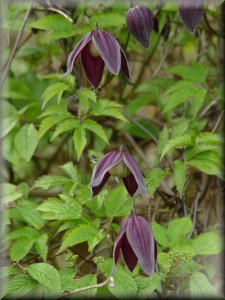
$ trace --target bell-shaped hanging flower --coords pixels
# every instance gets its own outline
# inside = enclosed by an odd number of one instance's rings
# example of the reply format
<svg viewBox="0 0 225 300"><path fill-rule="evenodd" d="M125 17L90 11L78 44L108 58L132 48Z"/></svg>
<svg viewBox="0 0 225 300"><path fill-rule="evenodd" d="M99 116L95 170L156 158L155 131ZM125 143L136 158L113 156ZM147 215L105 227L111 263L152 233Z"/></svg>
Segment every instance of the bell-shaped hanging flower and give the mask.
<svg viewBox="0 0 225 300"><path fill-rule="evenodd" d="M193 32L196 27L200 21L202 17L204 9L204 0L179 0L179 14L183 22L190 32Z"/></svg>
<svg viewBox="0 0 225 300"><path fill-rule="evenodd" d="M128 66L127 59L124 52L122 48L116 39L108 32L104 30L99 30L96 25L96 29L86 34L69 55L67 61L67 71L64 76L64 77L68 75L72 72L73 66L80 54L81 59L81 63L86 76L88 80L92 85L96 89L101 81L105 65L112 74L117 75L119 74L120 70L130 79L130 74Z"/></svg>
<svg viewBox="0 0 225 300"><path fill-rule="evenodd" d="M126 20L127 26L129 31L144 47L148 48L149 44L150 36L153 29L153 17L151 12L147 7L143 6L134 6L129 9L127 13Z"/></svg>
<svg viewBox="0 0 225 300"><path fill-rule="evenodd" d="M116 270L116 264L118 260L120 251L122 252L124 260L131 273L139 260L140 265L143 270L147 275L151 276L156 268L157 252L157 245L152 232L151 231L150 224L141 216L130 216L132 217L127 217L123 220L119 234L115 242L113 253L113 260L114 264L112 274L114 274Z"/></svg>
<svg viewBox="0 0 225 300"><path fill-rule="evenodd" d="M91 188L92 196L97 195L102 189L111 175L121 177L128 192L132 197L136 192L136 194L140 193L142 195L146 197L147 193L142 173L138 166L138 165L133 156L129 153L125 151L122 145L118 151L113 151L108 153L102 158L99 161L95 167L93 173L90 186Z"/></svg>

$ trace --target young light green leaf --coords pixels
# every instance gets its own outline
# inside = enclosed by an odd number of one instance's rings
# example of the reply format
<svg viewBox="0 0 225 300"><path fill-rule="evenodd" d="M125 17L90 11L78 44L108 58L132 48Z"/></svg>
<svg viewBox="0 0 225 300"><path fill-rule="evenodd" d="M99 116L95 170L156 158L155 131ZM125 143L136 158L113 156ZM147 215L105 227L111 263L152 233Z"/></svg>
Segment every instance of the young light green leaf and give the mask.
<svg viewBox="0 0 225 300"><path fill-rule="evenodd" d="M33 264L28 266L27 271L32 278L33 278L49 289L55 291L53 292L59 293L61 289L61 286L59 274L57 270L51 265L44 263L35 263Z"/></svg>
<svg viewBox="0 0 225 300"><path fill-rule="evenodd" d="M145 180L146 179L147 190L151 198L154 194L156 190L160 185L161 182L165 175L163 171L159 168L151 168L146 174Z"/></svg>
<svg viewBox="0 0 225 300"><path fill-rule="evenodd" d="M179 136L184 134L187 130L190 122L190 120L185 118L178 118L180 119L175 119L174 121L174 125L172 129L171 136L173 138L175 138Z"/></svg>
<svg viewBox="0 0 225 300"><path fill-rule="evenodd" d="M23 158L28 162L29 162L38 144L38 132L35 128L33 124L27 124L23 126L22 126L18 132L17 133L14 140L14 144L17 150L21 156Z"/></svg>
<svg viewBox="0 0 225 300"><path fill-rule="evenodd" d="M171 242L173 242L173 243L178 241L186 234L190 232L192 228L192 222L190 218L191 217L185 217L178 219L174 219L169 223L168 230L168 236Z"/></svg>
<svg viewBox="0 0 225 300"><path fill-rule="evenodd" d="M23 195L23 194L17 186L9 183L3 183L1 186L1 198L2 198L4 203L8 203L16 200L22 197Z"/></svg>
<svg viewBox="0 0 225 300"><path fill-rule="evenodd" d="M27 294L28 293L37 286L38 282L28 275L18 274L7 283L6 290L6 295L11 296L18 298L19 298Z"/></svg>
<svg viewBox="0 0 225 300"><path fill-rule="evenodd" d="M162 154L162 152L169 140L169 132L167 127L164 127L162 131L159 134L159 136L157 146L157 153L158 155Z"/></svg>
<svg viewBox="0 0 225 300"><path fill-rule="evenodd" d="M48 239L48 235L47 233L43 233L37 240L35 243L35 247L38 253L43 260L44 261L46 261L47 257L48 249L48 245L47 243Z"/></svg>
<svg viewBox="0 0 225 300"><path fill-rule="evenodd" d="M63 92L69 89L69 86L66 84L62 82L57 82L48 86L45 90L42 96L42 109L44 108L49 101L50 100L55 96L57 96L57 102L59 105Z"/></svg>
<svg viewBox="0 0 225 300"><path fill-rule="evenodd" d="M154 291L160 287L160 285L162 278L159 273L154 272L152 276L149 278L148 279L148 286L147 286L139 291L137 295L139 297L143 297L143 296L147 297L151 295ZM144 279L143 277L142 280Z"/></svg>
<svg viewBox="0 0 225 300"><path fill-rule="evenodd" d="M73 163L72 161L69 162L61 166L60 165L60 169L64 172L64 174L67 176L72 179L76 182L78 183L79 181L79 176L77 168Z"/></svg>
<svg viewBox="0 0 225 300"><path fill-rule="evenodd" d="M196 144L204 143L209 144L215 144L220 145L222 146L223 144L223 140L222 136L216 133L206 132L202 132L197 135L195 140Z"/></svg>
<svg viewBox="0 0 225 300"><path fill-rule="evenodd" d="M195 136L192 134L182 134L184 135L175 138L168 141L164 147L161 155L160 160L164 157L164 155L173 150L176 148L177 148L194 145L194 140Z"/></svg>
<svg viewBox="0 0 225 300"><path fill-rule="evenodd" d="M86 129L93 132L97 135L103 140L107 143L108 143L107 135L106 135L105 131L102 126L93 120L89 119L87 119L83 121L82 126Z"/></svg>
<svg viewBox="0 0 225 300"><path fill-rule="evenodd" d="M19 261L27 255L32 247L35 241L36 240L31 240L28 238L21 238L14 242L10 250L10 256L11 260L18 261Z"/></svg>
<svg viewBox="0 0 225 300"><path fill-rule="evenodd" d="M43 30L50 30L51 32L50 37L54 39L65 38L72 36L75 34L75 30L74 30L72 22L67 18L61 15L57 14L52 14L43 17L31 24L31 28L35 28Z"/></svg>
<svg viewBox="0 0 225 300"><path fill-rule="evenodd" d="M211 284L205 275L199 272L195 272L191 275L190 284L190 290L192 297L209 297L218 296L218 293L214 286Z"/></svg>
<svg viewBox="0 0 225 300"><path fill-rule="evenodd" d="M39 235L39 232L35 229L31 227L25 226L22 227L17 229L16 229L8 233L7 238L10 240L14 240L22 238L29 238L30 240L34 240L38 239Z"/></svg>
<svg viewBox="0 0 225 300"><path fill-rule="evenodd" d="M177 161L174 161L174 177L177 189L178 193L179 191L180 198L182 198L182 193L184 188L186 175L186 167L185 163L179 160L175 160Z"/></svg>
<svg viewBox="0 0 225 300"><path fill-rule="evenodd" d="M68 114L70 113L66 112L58 115L51 115L48 117L47 117L41 121L39 129L39 139L51 128L55 125L61 122L70 115Z"/></svg>
<svg viewBox="0 0 225 300"><path fill-rule="evenodd" d="M194 96L193 94L193 98L192 105L190 107L190 114L193 118L193 120L196 116L198 112L202 106L204 102L205 97L207 93L207 90L205 89L199 89L195 94Z"/></svg>
<svg viewBox="0 0 225 300"><path fill-rule="evenodd" d="M90 274L88 275L87 275L75 280L71 280L69 285L68 283L67 286L67 287L70 292L71 289L71 291L82 288L95 285L97 284L97 279L96 275ZM86 291L81 292L75 296L74 294L74 298L78 297L79 298L94 298L97 292L97 288L91 288L93 289L89 289Z"/></svg>
<svg viewBox="0 0 225 300"><path fill-rule="evenodd" d="M31 225L35 228L37 229L41 229L44 225L44 221L43 221L39 212L35 210L36 206L37 205L33 202L29 201L24 201L17 204L17 209L24 221Z"/></svg>
<svg viewBox="0 0 225 300"><path fill-rule="evenodd" d="M152 230L155 238L157 242L163 246L167 247L171 244L170 243L168 236L167 229L163 227L163 226L159 224L154 221L152 224Z"/></svg>
<svg viewBox="0 0 225 300"><path fill-rule="evenodd" d="M81 155L86 145L87 141L85 131L86 130L82 127L78 127L75 131L73 137L74 146L77 154L77 160L79 161Z"/></svg>
<svg viewBox="0 0 225 300"><path fill-rule="evenodd" d="M72 181L68 178L63 175L55 174L48 174L50 175L45 175L38 178L34 183L33 188L40 188L44 190L46 190L52 187L54 187L60 185L64 185Z"/></svg>
<svg viewBox="0 0 225 300"><path fill-rule="evenodd" d="M93 105L92 110L93 115L98 116L107 116L111 117L127 122L127 120L120 111L121 107L121 105L113 101L107 100L109 99L100 99Z"/></svg>
<svg viewBox="0 0 225 300"><path fill-rule="evenodd" d="M222 248L223 242L223 238L219 236L219 234L215 232L205 232L196 237L193 241L192 244L195 251L196 255L210 255L217 254L221 252L223 247Z"/></svg>
<svg viewBox="0 0 225 300"><path fill-rule="evenodd" d="M75 119L69 119L64 121L60 124L59 125L56 129L51 139L51 141L58 136L63 133L74 129L80 126L79 122Z"/></svg>
<svg viewBox="0 0 225 300"><path fill-rule="evenodd" d="M3 110L2 108L1 125L2 125L1 130L0 138L2 138L5 136L17 125L18 121L18 116L16 108L10 103L5 101L3 101L2 106Z"/></svg>

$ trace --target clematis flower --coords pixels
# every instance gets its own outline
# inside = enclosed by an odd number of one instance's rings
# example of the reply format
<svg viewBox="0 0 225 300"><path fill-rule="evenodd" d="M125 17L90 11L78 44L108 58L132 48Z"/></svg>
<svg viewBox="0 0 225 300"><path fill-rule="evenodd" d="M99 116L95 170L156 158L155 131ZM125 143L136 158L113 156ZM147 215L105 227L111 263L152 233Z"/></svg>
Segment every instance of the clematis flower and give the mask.
<svg viewBox="0 0 225 300"><path fill-rule="evenodd" d="M112 274L114 274L116 270L116 264L118 260L120 251L122 252L124 260L131 273L139 260L140 265L143 270L147 275L151 276L154 271L156 267L157 253L157 247L156 242L150 228L150 224L141 216L135 216L127 217L123 220L119 234L115 242L113 253L113 260L114 264Z"/></svg>
<svg viewBox="0 0 225 300"><path fill-rule="evenodd" d="M130 74L128 66L127 59L124 52L122 48L116 39L108 32L104 30L99 30L97 26L96 29L92 31L85 35L81 41L77 44L73 50L69 55L67 61L67 71L64 76L64 77L68 75L72 72L73 66L78 57L80 56L82 66L86 76L88 80L96 90L102 78L105 65L112 74L117 75L119 74L120 70L130 79Z"/></svg>
<svg viewBox="0 0 225 300"><path fill-rule="evenodd" d="M92 196L97 195L102 189L111 175L121 177L128 192L132 197L136 192L136 194L140 193L142 195L146 197L147 193L142 173L139 168L137 163L131 154L123 150L125 149L121 146L119 150L110 152L101 158L95 167L93 173L90 186L91 188Z"/></svg>
<svg viewBox="0 0 225 300"><path fill-rule="evenodd" d="M127 25L128 29L133 36L145 47L148 48L149 44L150 35L152 31L153 27L153 17L151 12L147 7L143 6L136 6L130 8L127 13L126 20Z"/></svg>
<svg viewBox="0 0 225 300"><path fill-rule="evenodd" d="M193 32L196 26L197 26L201 19L203 14L204 4L204 0L179 0L179 14L183 22L190 32Z"/></svg>

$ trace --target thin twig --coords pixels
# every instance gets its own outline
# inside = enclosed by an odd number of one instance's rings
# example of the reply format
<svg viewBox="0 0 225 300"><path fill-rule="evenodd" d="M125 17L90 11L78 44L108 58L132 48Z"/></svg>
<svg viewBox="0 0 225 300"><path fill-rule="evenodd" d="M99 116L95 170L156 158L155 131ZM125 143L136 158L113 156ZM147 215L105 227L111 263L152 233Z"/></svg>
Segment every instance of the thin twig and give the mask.
<svg viewBox="0 0 225 300"><path fill-rule="evenodd" d="M33 1L35 0L31 0L31 2L26 13L24 17L23 22L18 34L14 45L10 55L9 58L9 59L4 71L3 72L0 84L0 87L2 87L2 86L5 81L10 67L15 55L20 41L24 31L25 27L26 24L31 10L33 5Z"/></svg>

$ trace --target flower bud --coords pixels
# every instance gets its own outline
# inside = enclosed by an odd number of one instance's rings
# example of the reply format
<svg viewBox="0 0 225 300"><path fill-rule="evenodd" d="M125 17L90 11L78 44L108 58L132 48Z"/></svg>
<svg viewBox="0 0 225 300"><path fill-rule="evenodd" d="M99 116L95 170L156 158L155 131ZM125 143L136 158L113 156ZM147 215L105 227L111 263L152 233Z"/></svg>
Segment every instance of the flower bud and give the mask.
<svg viewBox="0 0 225 300"><path fill-rule="evenodd" d="M153 27L153 17L151 12L147 7L143 6L136 6L130 8L127 13L126 20L127 25L128 29L133 36L145 47L148 48L149 44L150 35L152 31Z"/></svg>
<svg viewBox="0 0 225 300"><path fill-rule="evenodd" d="M190 32L193 32L195 28L196 28L202 17L204 8L204 0L179 0L179 14L181 19Z"/></svg>

